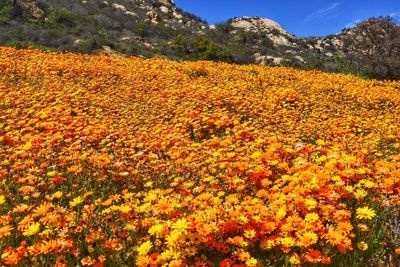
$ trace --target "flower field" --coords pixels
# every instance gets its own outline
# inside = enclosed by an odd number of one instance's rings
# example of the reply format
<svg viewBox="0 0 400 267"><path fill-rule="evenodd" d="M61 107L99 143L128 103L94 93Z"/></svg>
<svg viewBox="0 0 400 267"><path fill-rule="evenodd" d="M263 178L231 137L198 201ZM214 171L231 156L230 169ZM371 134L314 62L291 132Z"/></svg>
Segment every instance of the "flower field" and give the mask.
<svg viewBox="0 0 400 267"><path fill-rule="evenodd" d="M0 265L42 266L315 266L323 264L337 266L395 266L399 264L400 240L400 82L367 81L351 76L256 66L244 66L207 62L176 62L163 59L115 58L100 56L49 53L0 47Z"/></svg>

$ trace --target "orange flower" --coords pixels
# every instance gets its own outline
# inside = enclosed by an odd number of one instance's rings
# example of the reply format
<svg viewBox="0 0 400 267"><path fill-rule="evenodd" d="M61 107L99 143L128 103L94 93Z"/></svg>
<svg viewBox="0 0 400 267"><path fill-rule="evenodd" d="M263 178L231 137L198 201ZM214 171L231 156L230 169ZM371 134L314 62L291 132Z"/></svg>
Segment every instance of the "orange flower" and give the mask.
<svg viewBox="0 0 400 267"><path fill-rule="evenodd" d="M0 238L7 237L5 236L10 236L11 234L11 232L14 228L13 227L9 225L6 225L0 228Z"/></svg>
<svg viewBox="0 0 400 267"><path fill-rule="evenodd" d="M37 208L33 209L32 213L33 217L43 216L44 215L52 208L52 204L48 202L44 202L39 206Z"/></svg>
<svg viewBox="0 0 400 267"><path fill-rule="evenodd" d="M328 231L324 236L324 237L327 241L329 243L334 246L337 245L341 244L344 240L344 235L333 227L329 227L328 230Z"/></svg>
<svg viewBox="0 0 400 267"><path fill-rule="evenodd" d="M94 265L96 261L89 256L86 257L82 259L81 260L81 264L85 266L90 266Z"/></svg>

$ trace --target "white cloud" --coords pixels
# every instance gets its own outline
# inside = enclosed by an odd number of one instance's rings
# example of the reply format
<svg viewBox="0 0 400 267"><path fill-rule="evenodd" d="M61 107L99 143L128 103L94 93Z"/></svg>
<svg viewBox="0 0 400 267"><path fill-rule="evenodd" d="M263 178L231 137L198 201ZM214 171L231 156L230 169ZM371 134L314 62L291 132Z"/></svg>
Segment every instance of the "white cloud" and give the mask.
<svg viewBox="0 0 400 267"><path fill-rule="evenodd" d="M334 16L330 15L330 13L331 13L338 8L340 4L339 2L335 2L328 6L317 10L314 12L308 15L305 19L305 21L309 21L321 19L325 18L326 19L330 19L335 17L338 15Z"/></svg>

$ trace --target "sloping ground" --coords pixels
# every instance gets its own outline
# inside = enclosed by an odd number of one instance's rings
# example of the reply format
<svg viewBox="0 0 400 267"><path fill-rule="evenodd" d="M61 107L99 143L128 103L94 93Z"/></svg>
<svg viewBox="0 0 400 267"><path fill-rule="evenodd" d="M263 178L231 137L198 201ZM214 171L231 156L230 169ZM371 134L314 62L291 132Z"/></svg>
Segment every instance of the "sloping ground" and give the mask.
<svg viewBox="0 0 400 267"><path fill-rule="evenodd" d="M228 266L259 266L307 263L343 264L349 266L396 262L395 249L399 240L390 224L396 217L391 213L399 203L400 167L400 82L367 81L349 76L254 66L241 66L208 62L176 62L159 59L113 58L98 56L47 53L0 48L0 197L1 209L0 246L2 263L28 265L34 262L42 265L59 263L93 265L178 266L200 264Z"/></svg>

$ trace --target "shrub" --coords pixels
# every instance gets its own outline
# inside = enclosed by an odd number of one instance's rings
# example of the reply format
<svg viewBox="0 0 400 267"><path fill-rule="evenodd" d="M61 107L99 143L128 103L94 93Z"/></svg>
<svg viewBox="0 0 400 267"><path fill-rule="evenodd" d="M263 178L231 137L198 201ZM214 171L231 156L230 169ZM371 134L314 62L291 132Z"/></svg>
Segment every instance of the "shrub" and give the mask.
<svg viewBox="0 0 400 267"><path fill-rule="evenodd" d="M220 44L214 42L208 38L204 36L198 37L187 37L180 34L176 36L173 42L174 47L178 52L181 57L186 57L189 59L212 60L228 62L232 62L233 58L232 54L228 48Z"/></svg>
<svg viewBox="0 0 400 267"><path fill-rule="evenodd" d="M49 15L48 19L48 23L53 24L60 25L71 28L77 26L77 20L78 14L75 14L69 11L64 8L52 8Z"/></svg>
<svg viewBox="0 0 400 267"><path fill-rule="evenodd" d="M11 20L11 16L12 6L11 1L5 1L3 0L0 4L0 24L9 22Z"/></svg>

